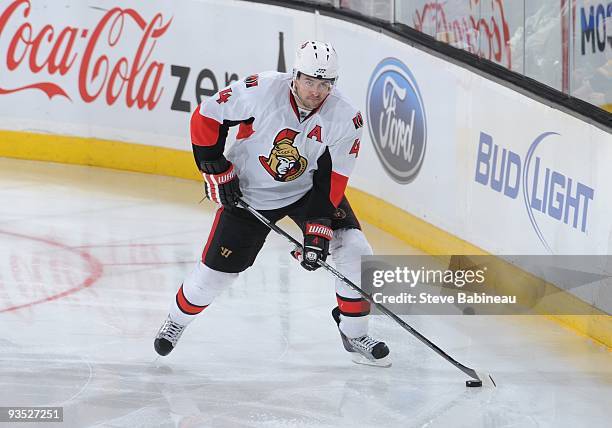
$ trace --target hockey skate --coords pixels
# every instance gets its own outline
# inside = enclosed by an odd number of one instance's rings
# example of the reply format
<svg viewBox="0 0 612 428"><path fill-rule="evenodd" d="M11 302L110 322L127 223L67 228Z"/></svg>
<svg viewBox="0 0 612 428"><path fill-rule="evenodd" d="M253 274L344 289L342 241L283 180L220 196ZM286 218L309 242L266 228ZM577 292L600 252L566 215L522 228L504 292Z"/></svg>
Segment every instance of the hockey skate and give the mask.
<svg viewBox="0 0 612 428"><path fill-rule="evenodd" d="M336 306L332 311L332 315L339 329L344 347L351 355L352 361L358 364L370 365L382 367L391 367L391 362L389 356L389 350L387 346L384 342L374 339L367 335L356 338L349 338L343 334L339 327L340 321L340 310Z"/></svg>
<svg viewBox="0 0 612 428"><path fill-rule="evenodd" d="M177 323L173 321L168 317L164 322L157 335L154 342L154 347L157 353L162 356L166 356L173 350L176 345L186 326Z"/></svg>

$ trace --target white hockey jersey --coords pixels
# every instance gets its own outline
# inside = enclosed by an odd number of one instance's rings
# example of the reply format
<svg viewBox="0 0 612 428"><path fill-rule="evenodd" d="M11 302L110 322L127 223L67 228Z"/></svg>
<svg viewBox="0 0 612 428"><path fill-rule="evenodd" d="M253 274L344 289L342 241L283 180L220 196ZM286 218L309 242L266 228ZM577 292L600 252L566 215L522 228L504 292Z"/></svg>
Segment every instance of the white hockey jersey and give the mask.
<svg viewBox="0 0 612 428"><path fill-rule="evenodd" d="M225 155L233 163L238 176L244 200L259 211L284 207L298 200L314 187L316 191L329 193L325 196L334 207L340 203L359 151L363 122L361 114L335 87L319 108L311 112L304 120L300 121L298 109L290 87L292 79L292 73L265 72L234 83L203 102L192 116L191 125L191 135L196 161L202 153L211 160L220 155L224 149L228 126L240 125L235 141L230 143Z"/></svg>

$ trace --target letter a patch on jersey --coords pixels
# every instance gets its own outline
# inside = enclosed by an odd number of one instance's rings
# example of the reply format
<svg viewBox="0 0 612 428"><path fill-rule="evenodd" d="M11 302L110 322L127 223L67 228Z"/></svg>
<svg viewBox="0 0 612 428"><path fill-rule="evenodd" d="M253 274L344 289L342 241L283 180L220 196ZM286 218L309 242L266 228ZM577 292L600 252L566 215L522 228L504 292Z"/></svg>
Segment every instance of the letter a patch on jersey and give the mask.
<svg viewBox="0 0 612 428"><path fill-rule="evenodd" d="M298 150L293 144L298 132L288 128L279 131L274 141L274 145L268 157L263 156L259 156L260 163L269 174L277 181L284 182L291 181L301 176L306 169L308 163L307 159L300 154Z"/></svg>
<svg viewBox="0 0 612 428"><path fill-rule="evenodd" d="M321 127L318 125L316 125L307 135L308 138L313 139L313 138L317 140L320 143L322 143L322 139L321 135L322 131Z"/></svg>

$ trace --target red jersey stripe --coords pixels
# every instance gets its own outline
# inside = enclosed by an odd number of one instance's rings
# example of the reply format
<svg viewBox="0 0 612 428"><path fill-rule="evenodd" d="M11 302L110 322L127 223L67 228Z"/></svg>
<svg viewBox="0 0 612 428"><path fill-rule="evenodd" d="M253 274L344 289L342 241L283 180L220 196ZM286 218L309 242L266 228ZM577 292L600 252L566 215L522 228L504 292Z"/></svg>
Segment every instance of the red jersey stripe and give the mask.
<svg viewBox="0 0 612 428"><path fill-rule="evenodd" d="M240 123L238 132L236 136L236 139L244 139L250 137L255 131L253 130L252 123L248 124L244 123Z"/></svg>
<svg viewBox="0 0 612 428"><path fill-rule="evenodd" d="M215 120L202 115L201 115L198 107L192 115L190 123L191 139L192 144L199 146L205 146L203 147L213 146L217 143L219 136L219 131L221 124Z"/></svg>
<svg viewBox="0 0 612 428"><path fill-rule="evenodd" d="M331 174L331 178L330 193L329 198L333 205L337 208L339 205L344 195L347 185L348 181L348 177L332 171Z"/></svg>
<svg viewBox="0 0 612 428"><path fill-rule="evenodd" d="M202 254L202 258L201 259L204 264L206 256L206 255L214 237L215 232L217 227L222 213L224 208L222 205L217 211L215 217L207 242Z"/></svg>

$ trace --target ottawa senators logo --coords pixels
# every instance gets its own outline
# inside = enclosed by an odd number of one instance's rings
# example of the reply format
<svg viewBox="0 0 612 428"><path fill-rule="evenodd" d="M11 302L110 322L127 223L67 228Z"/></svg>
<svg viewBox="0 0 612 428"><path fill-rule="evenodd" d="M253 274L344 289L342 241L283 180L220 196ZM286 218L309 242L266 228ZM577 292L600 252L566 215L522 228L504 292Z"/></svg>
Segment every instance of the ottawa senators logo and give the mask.
<svg viewBox="0 0 612 428"><path fill-rule="evenodd" d="M279 132L274 140L274 146L271 151L269 157L259 156L259 160L268 173L277 181L285 182L294 180L303 174L307 165L307 159L300 155L299 151L293 144L298 132L287 128Z"/></svg>

